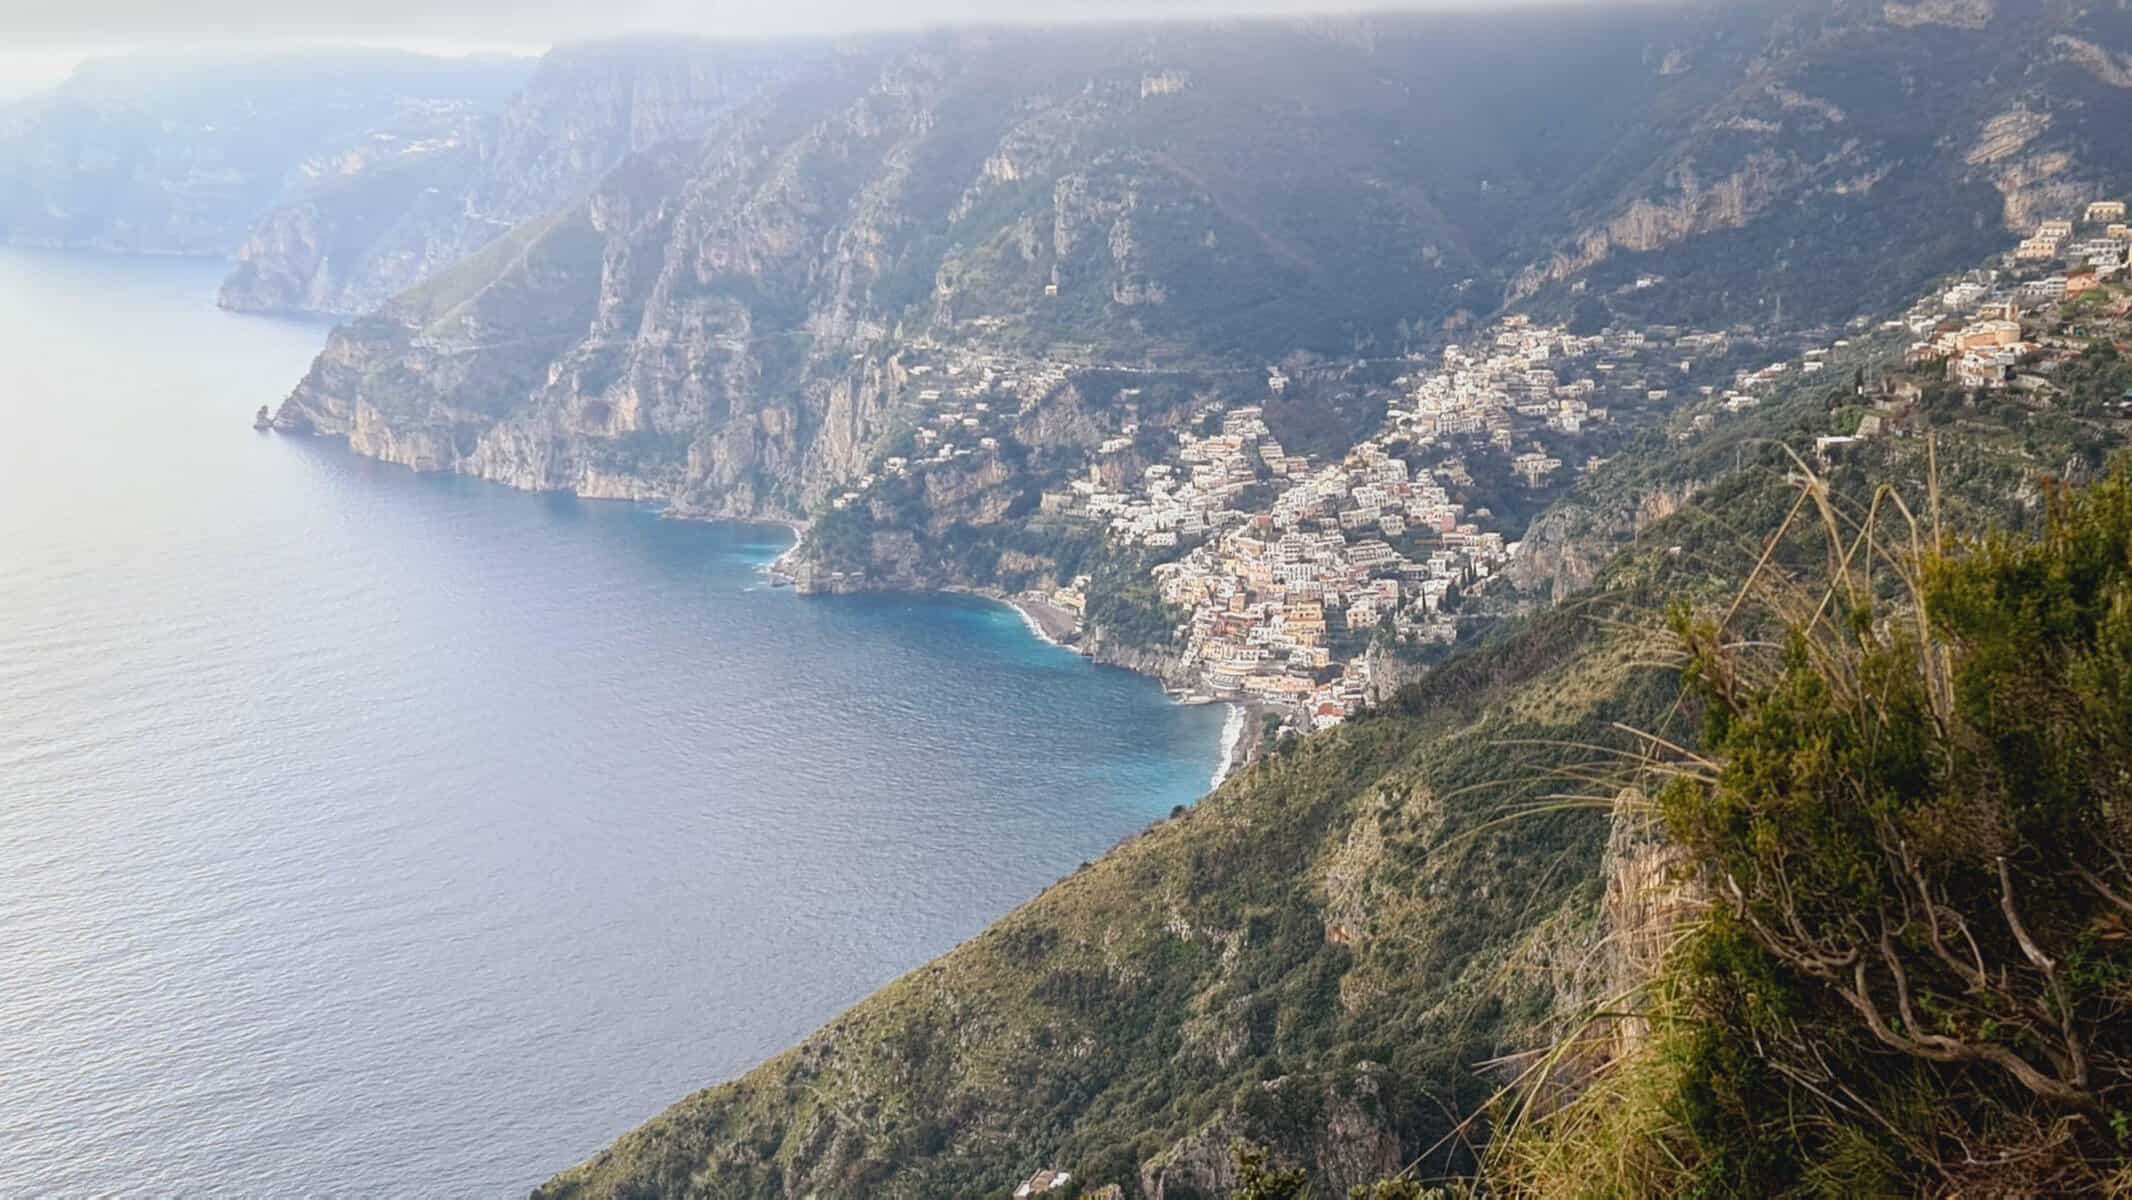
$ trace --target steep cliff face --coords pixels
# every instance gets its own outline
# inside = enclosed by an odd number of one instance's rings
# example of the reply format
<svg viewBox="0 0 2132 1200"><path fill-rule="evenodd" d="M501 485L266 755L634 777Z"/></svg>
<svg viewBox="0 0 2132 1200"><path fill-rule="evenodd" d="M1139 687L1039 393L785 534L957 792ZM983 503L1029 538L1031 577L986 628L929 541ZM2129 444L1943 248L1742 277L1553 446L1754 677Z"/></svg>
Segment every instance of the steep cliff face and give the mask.
<svg viewBox="0 0 2132 1200"><path fill-rule="evenodd" d="M1556 605L1589 587L1623 543L1633 541L1681 510L1703 486L1697 479L1652 482L1625 498L1618 496L1577 496L1553 506L1532 523L1505 572L1513 586Z"/></svg>
<svg viewBox="0 0 2132 1200"><path fill-rule="evenodd" d="M1528 227L1560 226L1570 199L1549 181L1604 172L1658 104L1700 105L1720 88L1713 74L1653 72L1645 61L1652 36L1715 40L1736 27L1729 7L1709 6L1687 23L1642 12L1562 19L1392 18L1325 24L943 35L765 49L751 84L721 90L696 143L667 142L626 161L586 198L538 220L343 330L282 412L283 425L348 436L363 451L530 487L575 487L591 475L629 474L630 488L690 512L800 514L856 472L923 385L897 376L889 360L905 346L996 356L1010 373L1046 364L1259 364L1298 348L1350 353L1489 300L1486 279ZM308 254L316 215L293 210L273 244ZM337 291L294 269L276 294L316 298ZM491 190L498 212L532 200Z"/></svg>
<svg viewBox="0 0 2132 1200"><path fill-rule="evenodd" d="M771 79L807 60L802 50L724 46L682 38L656 42L614 41L561 48L545 56L524 87L499 110L472 114L446 133L382 130L367 154L323 154L304 163L302 192L254 224L220 296L223 307L253 311L363 312L420 283L518 225L581 199L625 157L665 143L702 137L717 116L747 99Z"/></svg>
<svg viewBox="0 0 2132 1200"><path fill-rule="evenodd" d="M283 426L348 436L363 452L524 486L650 497L688 513L803 516L870 468L937 386L896 366L908 351L989 363L1015 392L1093 365L1237 372L1307 350L1352 361L1523 295L1538 307L1599 305L1619 319L1724 326L1746 318L1828 322L1902 299L1927 276L1974 262L2007 242L2006 226L2132 180L2132 92L2096 76L2093 48L2132 43L2127 16L2053 3L1992 12L1984 23L1891 21L1877 4L1767 0L1569 16L1400 17L1326 23L916 36L761 48L708 66L679 51L658 70L596 71L577 111L530 87L504 132L439 154L440 174L482 160L443 234L421 207L349 256L323 252L337 218L299 205L260 232L258 302L341 306L390 278L429 278L342 332L281 413ZM435 265L506 217L565 194L632 147L596 187L446 270Z"/></svg>
<svg viewBox="0 0 2132 1200"><path fill-rule="evenodd" d="M501 101L525 76L529 63L505 59L443 59L389 52L320 51L207 62L136 58L90 62L56 90L0 110L0 239L20 244L94 248L133 253L220 255L235 251L260 213L313 185L317 171L380 157L396 129L410 141L443 140Z"/></svg>
<svg viewBox="0 0 2132 1200"><path fill-rule="evenodd" d="M1795 10L1778 20L1719 100L1697 111L1674 110L1654 131L1653 156L1630 172L1617 196L1601 198L1582 227L1515 274L1509 294L1567 305L1570 286L1627 319L1722 325L1746 315L1765 323L1777 301L1794 320L1825 323L1897 303L1920 278L1977 260L2041 219L2132 184L2132 147L2122 132L2132 113L2116 64L2132 44L2132 20L2121 6L1935 0L1916 4L1835 3ZM1706 65L1686 54L1679 60L1695 71Z"/></svg>

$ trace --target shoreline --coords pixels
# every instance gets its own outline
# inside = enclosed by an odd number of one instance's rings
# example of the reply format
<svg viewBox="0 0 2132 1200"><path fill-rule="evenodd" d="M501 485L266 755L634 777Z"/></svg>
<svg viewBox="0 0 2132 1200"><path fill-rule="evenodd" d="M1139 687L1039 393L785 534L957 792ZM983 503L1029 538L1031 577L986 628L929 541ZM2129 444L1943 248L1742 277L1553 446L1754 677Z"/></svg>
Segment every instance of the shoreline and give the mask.
<svg viewBox="0 0 2132 1200"><path fill-rule="evenodd" d="M1226 706L1227 712L1219 738L1220 754L1207 785L1208 794L1218 789L1254 756L1261 739L1251 735L1263 707L1253 702L1173 692L1165 685L1164 690L1173 703L1190 707L1218 703ZM1069 611L1036 597L1022 596L987 596L1013 609L1033 636L1048 644L1087 655L1077 647L1081 622ZM1153 680L1158 677L1135 671Z"/></svg>
<svg viewBox="0 0 2132 1200"><path fill-rule="evenodd" d="M1238 769L1249 715L1249 706L1242 702L1228 702L1228 711L1222 732L1222 750L1221 757L1209 781L1210 791L1221 787Z"/></svg>
<svg viewBox="0 0 2132 1200"><path fill-rule="evenodd" d="M1007 595L994 588L967 588L961 585L918 589L935 595L970 595L1009 606L1038 641L1153 680L1173 703L1226 703L1229 712L1222 724L1222 754L1206 787L1211 794L1258 755L1258 718L1265 710L1260 701L1219 697L1173 688L1162 674L1124 663L1108 663L1081 644L1081 617L1036 595ZM793 534L793 544L756 570L774 586L803 590L793 564L805 547L809 523L787 516L693 513L668 503L659 512L660 519L739 524L773 524ZM322 435L355 455L344 435ZM473 474L472 479L509 488L513 484ZM587 497L568 487L562 490L583 502L606 497ZM420 476L440 472L415 470Z"/></svg>
<svg viewBox="0 0 2132 1200"><path fill-rule="evenodd" d="M797 578L786 567L787 562L799 553L805 542L808 526L806 522L785 518L764 517L751 519L763 524L781 526L793 534L792 544L759 569L777 586L796 586ZM679 519L705 519L684 517Z"/></svg>
<svg viewBox="0 0 2132 1200"><path fill-rule="evenodd" d="M1108 663L1100 656L1081 645L1083 630L1080 618L1045 599L1028 594L1012 595L993 589L948 586L918 589L922 592L970 595L1004 604L1016 612L1031 635L1044 643L1074 652L1091 661L1119 667L1155 681L1175 704L1190 705L1221 703L1230 708L1222 729L1220 758L1207 786L1209 794L1255 757L1262 738L1256 732L1264 706L1256 701L1225 698L1176 689L1158 672L1122 663ZM790 587L803 592L793 564L805 545L811 523L794 518L759 514L749 515L681 510L668 502L658 513L660 519L712 523L754 524L781 527L792 534L792 543L757 570L776 587ZM321 435L314 432L311 436L326 436L357 456L382 461L352 450L345 435ZM523 491L508 482L473 474L471 478ZM588 497L568 488L560 490L580 500L611 499L606 497ZM417 469L416 474L450 473Z"/></svg>
<svg viewBox="0 0 2132 1200"><path fill-rule="evenodd" d="M1262 738L1254 734L1265 706L1251 701L1208 697L1194 694L1173 692L1164 687L1172 702L1186 707L1220 703L1228 709L1220 735L1220 756L1207 784L1208 793L1218 789L1255 755ZM1025 596L992 597L1016 611L1031 634L1049 645L1075 650L1081 626L1072 613L1047 601Z"/></svg>
<svg viewBox="0 0 2132 1200"><path fill-rule="evenodd" d="M995 598L1018 613L1031 634L1047 644L1066 649L1075 649L1074 643L1079 640L1080 622L1072 613L1049 602L1026 596L1004 596Z"/></svg>

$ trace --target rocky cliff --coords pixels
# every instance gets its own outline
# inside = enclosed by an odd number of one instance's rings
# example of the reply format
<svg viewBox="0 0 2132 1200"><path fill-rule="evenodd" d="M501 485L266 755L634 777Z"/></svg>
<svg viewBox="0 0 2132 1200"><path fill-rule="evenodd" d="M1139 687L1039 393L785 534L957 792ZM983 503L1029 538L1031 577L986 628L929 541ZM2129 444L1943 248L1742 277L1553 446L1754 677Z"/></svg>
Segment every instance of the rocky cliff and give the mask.
<svg viewBox="0 0 2132 1200"><path fill-rule="evenodd" d="M440 272L434 263L488 231L456 216L455 234L414 216L353 256L369 265L341 275L325 213L293 208L263 228L246 302L342 305L386 276L431 275L342 331L280 412L282 426L347 437L364 454L529 487L658 500L683 513L804 517L878 463L942 388L906 369L914 353L978 368L1018 405L1051 415L1044 393L1095 367L1245 373L1303 350L1340 360L1385 353L1517 296L1621 321L1828 321L1904 297L1924 279L2006 245L2005 222L2132 181L2132 99L2064 45L2132 45L2125 15L2054 4L1993 11L1983 26L1889 19L1878 4L1765 1L1541 17L1396 17L1325 23L944 34L764 48L708 68L687 54L589 89L587 154L558 165L535 134L561 118L530 88L460 213L509 214L571 190L612 156L637 147L592 189ZM1034 422L1020 451L1058 448ZM661 139L702 124L695 141Z"/></svg>
<svg viewBox="0 0 2132 1200"><path fill-rule="evenodd" d="M1899 304L1921 277L1979 259L2040 219L2132 184L2132 147L2121 134L2128 112L2113 55L2132 48L2132 16L2122 6L1937 0L1920 4L1836 3L1797 9L1771 22L1757 54L1716 102L1672 126L1611 203L1512 278L1510 295L1568 306L1577 294L1623 318L1721 325L1748 316L1765 326L1781 310L1810 323ZM1686 57L1677 66L1692 71L1708 66Z"/></svg>

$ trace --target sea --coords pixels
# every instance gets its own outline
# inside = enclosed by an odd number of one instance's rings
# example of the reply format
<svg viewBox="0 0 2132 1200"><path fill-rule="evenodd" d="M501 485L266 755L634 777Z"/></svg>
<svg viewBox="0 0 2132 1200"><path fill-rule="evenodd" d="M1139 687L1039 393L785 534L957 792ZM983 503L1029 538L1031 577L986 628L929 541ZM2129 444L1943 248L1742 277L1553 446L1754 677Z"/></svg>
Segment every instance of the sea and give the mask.
<svg viewBox="0 0 2132 1200"><path fill-rule="evenodd" d="M0 249L0 1195L517 1195L693 1090L736 1075L1205 790L1222 757L1223 708L1173 705L1154 683L1038 641L1012 609L969 598L802 598L768 585L762 568L791 542L778 527L672 522L643 507L531 494L374 463L326 441L253 432L253 411L285 395L325 339L325 325L228 314L213 305L220 264Z"/></svg>

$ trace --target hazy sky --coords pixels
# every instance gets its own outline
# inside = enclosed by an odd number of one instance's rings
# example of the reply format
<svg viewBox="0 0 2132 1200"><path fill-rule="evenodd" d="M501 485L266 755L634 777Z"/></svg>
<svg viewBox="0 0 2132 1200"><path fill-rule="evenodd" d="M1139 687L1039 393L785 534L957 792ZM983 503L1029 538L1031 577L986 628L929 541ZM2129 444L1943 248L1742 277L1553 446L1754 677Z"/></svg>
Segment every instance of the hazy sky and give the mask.
<svg viewBox="0 0 2132 1200"><path fill-rule="evenodd" d="M0 97L53 84L85 55L133 50L310 42L356 42L438 50L513 50L535 54L555 42L628 32L674 31L742 36L975 23L1213 17L1275 13L1332 13L1374 8L1499 8L1519 4L1619 2L1615 0L638 0L636 0L0 0Z"/></svg>
<svg viewBox="0 0 2132 1200"><path fill-rule="evenodd" d="M1370 7L1503 7L1521 0L1271 0L911 0L0 0L0 45L33 38L78 42L147 36L197 38L255 37L464 39L485 42L549 42L624 30L679 30L752 34L1016 20L1080 20L1282 12L1341 12Z"/></svg>

